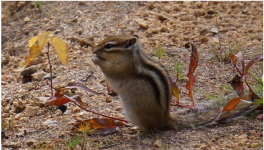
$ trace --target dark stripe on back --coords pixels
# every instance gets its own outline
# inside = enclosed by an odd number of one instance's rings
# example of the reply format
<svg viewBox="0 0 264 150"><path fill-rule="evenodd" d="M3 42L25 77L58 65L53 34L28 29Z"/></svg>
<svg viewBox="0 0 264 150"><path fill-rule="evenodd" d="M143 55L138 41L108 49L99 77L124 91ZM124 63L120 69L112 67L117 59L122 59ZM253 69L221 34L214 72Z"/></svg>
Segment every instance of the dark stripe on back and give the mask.
<svg viewBox="0 0 264 150"><path fill-rule="evenodd" d="M160 98L160 92L158 86L153 78L150 76L142 74L141 73L138 77L138 78L146 81L151 84L151 86L153 89L155 94L156 100L159 105L161 105Z"/></svg>
<svg viewBox="0 0 264 150"><path fill-rule="evenodd" d="M151 71L155 72L158 76L163 84L163 85L165 89L165 95L167 108L169 108L168 106L169 104L168 105L169 95L169 91L170 93L169 89L168 85L169 85L166 79L166 78L161 71L154 66L150 65L152 64L148 64L142 59L140 59L141 62L144 67ZM149 60L155 63L158 63L154 61L149 58L142 53L143 56ZM136 50L137 55L140 55L139 53L141 52L137 51ZM158 100L159 102L159 104L161 104L160 99ZM141 58L140 56L138 57ZM167 110L166 111L167 113Z"/></svg>

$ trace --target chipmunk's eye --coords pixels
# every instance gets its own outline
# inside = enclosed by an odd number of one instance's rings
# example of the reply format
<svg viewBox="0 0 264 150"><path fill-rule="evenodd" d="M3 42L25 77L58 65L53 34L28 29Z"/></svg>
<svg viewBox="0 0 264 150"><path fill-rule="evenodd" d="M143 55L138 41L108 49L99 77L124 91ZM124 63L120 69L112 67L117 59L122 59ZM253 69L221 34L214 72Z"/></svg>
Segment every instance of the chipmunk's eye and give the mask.
<svg viewBox="0 0 264 150"><path fill-rule="evenodd" d="M105 47L106 49L110 49L114 47L114 45L112 44L106 44Z"/></svg>

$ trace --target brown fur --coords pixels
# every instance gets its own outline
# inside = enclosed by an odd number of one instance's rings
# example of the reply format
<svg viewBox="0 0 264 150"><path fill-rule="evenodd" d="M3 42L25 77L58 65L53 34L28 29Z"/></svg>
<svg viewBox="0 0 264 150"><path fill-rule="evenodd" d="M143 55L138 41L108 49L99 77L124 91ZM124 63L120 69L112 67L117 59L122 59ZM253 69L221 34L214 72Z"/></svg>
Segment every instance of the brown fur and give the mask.
<svg viewBox="0 0 264 150"><path fill-rule="evenodd" d="M175 129L192 127L193 128L201 126L215 124L219 120L226 118L232 115L221 115L221 108L212 109L212 110L197 111L181 114L182 115L176 114L170 115L169 111L172 94L171 84L167 73L161 65L147 57L142 51L141 43L133 35L119 35L117 36L112 36L107 38L101 42L93 49L94 56L93 62L100 67L105 77L108 84L119 94L121 102L127 118L134 124L144 131L156 129L162 130L167 129ZM115 45L110 48L107 48L107 44Z"/></svg>

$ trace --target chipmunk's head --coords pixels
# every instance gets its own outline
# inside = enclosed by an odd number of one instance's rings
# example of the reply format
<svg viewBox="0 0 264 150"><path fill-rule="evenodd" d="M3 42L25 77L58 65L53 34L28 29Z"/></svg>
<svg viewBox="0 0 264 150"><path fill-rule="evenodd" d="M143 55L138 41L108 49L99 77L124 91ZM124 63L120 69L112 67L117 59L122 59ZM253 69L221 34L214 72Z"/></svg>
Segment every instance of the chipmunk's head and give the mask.
<svg viewBox="0 0 264 150"><path fill-rule="evenodd" d="M93 58L93 62L99 66L102 70L104 74L113 74L117 75L120 73L124 72L130 68L133 64L133 51L138 49L137 48L137 44L138 36L130 35L115 35L117 36L112 36L108 37L99 43L97 46L93 48L94 57Z"/></svg>

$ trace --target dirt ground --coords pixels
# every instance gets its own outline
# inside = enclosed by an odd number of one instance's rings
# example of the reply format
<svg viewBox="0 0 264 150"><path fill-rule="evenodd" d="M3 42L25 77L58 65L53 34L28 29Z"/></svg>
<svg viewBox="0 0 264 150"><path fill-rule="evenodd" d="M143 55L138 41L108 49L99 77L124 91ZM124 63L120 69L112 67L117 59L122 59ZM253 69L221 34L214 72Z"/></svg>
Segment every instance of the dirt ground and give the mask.
<svg viewBox="0 0 264 150"><path fill-rule="evenodd" d="M155 47L162 47L165 51L160 60L175 81L176 77L175 63L179 63L182 68L180 72L181 78L177 83L181 90L180 95L182 103L187 104L191 101L187 96L188 92L185 88L190 52L183 47L187 41L192 41L198 46L200 61L195 73L196 81L194 88L194 98L197 103L206 103L210 100L204 95L213 94L224 99L234 98L235 93L222 86L232 79L237 73L230 61L228 55L236 51L241 51L247 63L256 56L263 53L263 2L26 2L2 2L1 67L2 78L1 83L1 109L2 149L119 149L200 149L263 149L263 121L253 117L241 119L228 123L201 129L184 129L176 131L159 131L151 137L143 138L132 137L138 131L133 127L126 127L113 134L107 135L97 135L87 136L80 133L75 133L71 130L77 121L99 117L99 116L84 111L69 102L66 112L62 114L61 110L57 110L44 106L46 98L50 96L50 90L43 78L50 76L47 58L44 52L30 66L37 70L33 75L32 82L22 83L22 76L15 70L21 68L21 63L28 52L28 40L43 30L50 31L67 42L69 49L69 64L61 65L52 47L51 50L51 60L55 77L53 81L55 87L63 86L70 82L81 82L97 92L105 93L101 96L82 91L78 91L88 108L94 111L119 118L124 118L123 110L118 100L118 96L112 96L108 94L105 81L99 68L92 63L92 46L81 47L79 42L71 37L77 37L86 40L93 45L107 36L126 33L139 35L145 51L150 57L158 61L156 54ZM262 76L262 63L257 63L251 69ZM172 107L171 111L177 111L184 108ZM44 86L36 90L37 85Z"/></svg>

